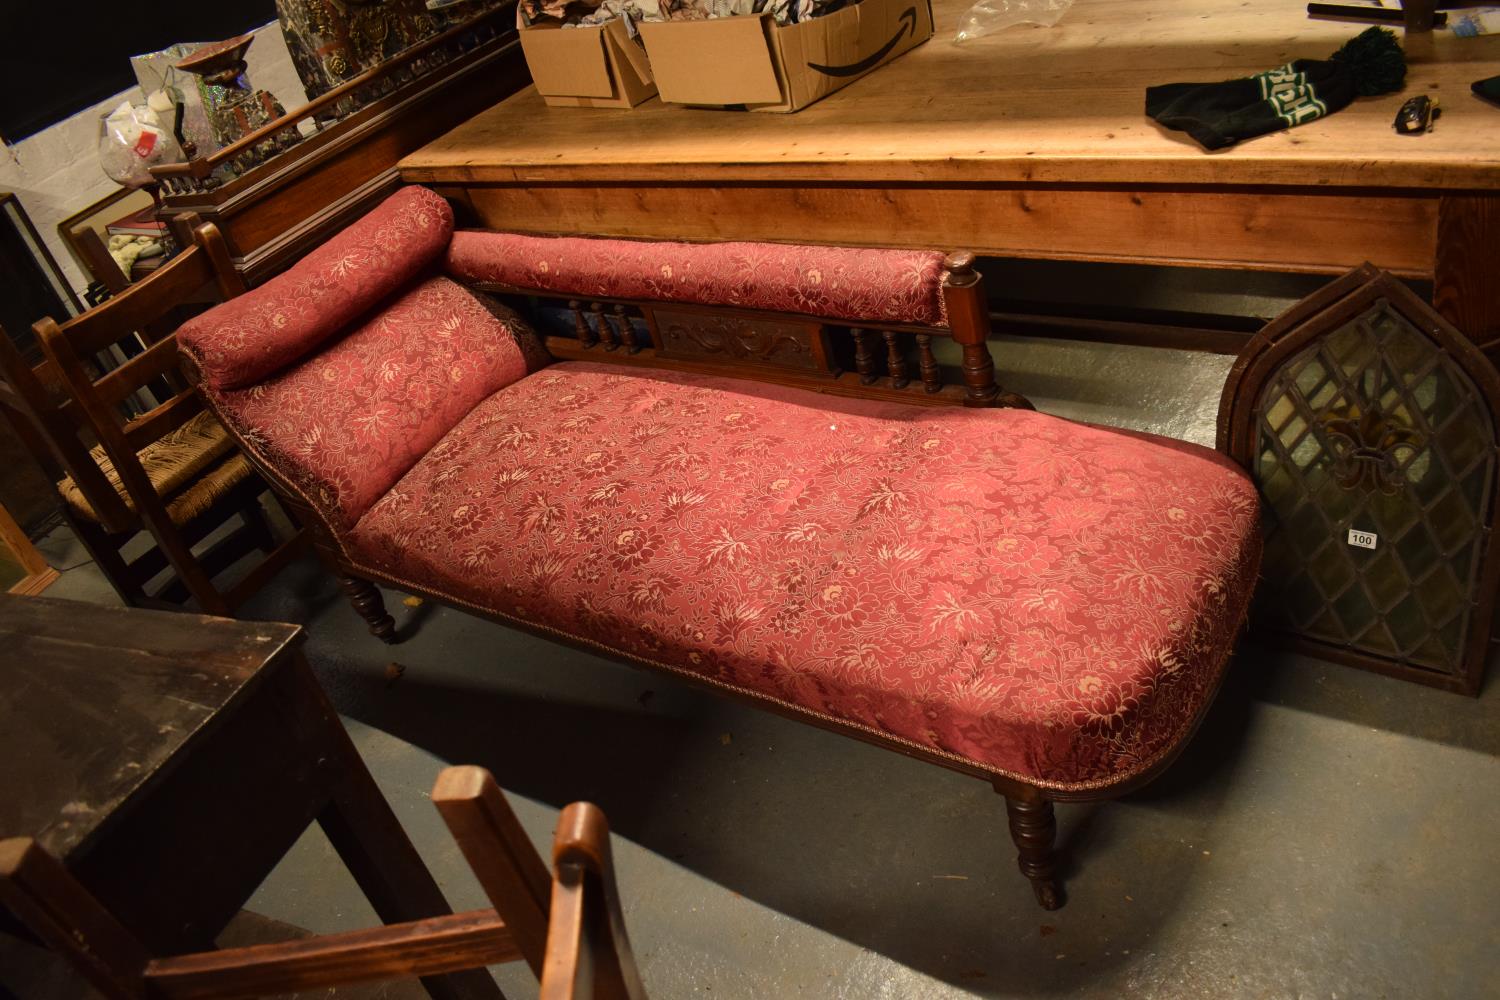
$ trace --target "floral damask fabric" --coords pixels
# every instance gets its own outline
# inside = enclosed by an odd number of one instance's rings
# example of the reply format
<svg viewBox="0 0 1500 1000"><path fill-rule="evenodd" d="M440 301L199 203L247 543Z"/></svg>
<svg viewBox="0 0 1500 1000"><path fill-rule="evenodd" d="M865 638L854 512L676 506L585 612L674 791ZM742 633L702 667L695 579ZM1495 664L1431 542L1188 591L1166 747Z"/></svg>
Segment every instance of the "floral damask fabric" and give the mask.
<svg viewBox="0 0 1500 1000"><path fill-rule="evenodd" d="M1119 783L1151 766L1184 737L1211 696L1245 611L1260 559L1257 492L1239 469L1207 449L1107 431L1021 410L936 410L861 400L842 401L726 379L568 362L524 378L480 403L368 511L346 541L359 563L463 602L725 686L931 748L1045 787L1082 790Z"/></svg>
<svg viewBox="0 0 1500 1000"><path fill-rule="evenodd" d="M439 256L453 231L453 214L447 202L428 188L404 187L281 275L186 322L177 333L186 365L196 369L201 382L219 390L251 385L286 367L366 314L376 304L414 279Z"/></svg>
<svg viewBox="0 0 1500 1000"><path fill-rule="evenodd" d="M804 314L840 320L947 326L942 294L943 253L924 251L827 247L739 242L702 244L542 236L461 230L453 234L445 264L448 273L464 281L486 281L523 289L574 295L725 306Z"/></svg>
<svg viewBox="0 0 1500 1000"><path fill-rule="evenodd" d="M526 374L528 364L516 337L534 337L514 315L495 311L446 277L432 277L397 298L366 323L306 361L258 385L238 390L201 386L217 412L253 451L267 460L310 499L335 531L345 531L478 403Z"/></svg>

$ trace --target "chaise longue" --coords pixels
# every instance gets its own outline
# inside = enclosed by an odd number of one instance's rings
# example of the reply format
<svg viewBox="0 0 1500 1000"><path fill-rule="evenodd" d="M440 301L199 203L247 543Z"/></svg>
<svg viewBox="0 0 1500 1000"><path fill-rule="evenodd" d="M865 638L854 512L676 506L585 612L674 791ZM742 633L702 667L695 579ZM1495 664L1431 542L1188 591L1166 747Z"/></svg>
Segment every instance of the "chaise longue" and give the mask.
<svg viewBox="0 0 1500 1000"><path fill-rule="evenodd" d="M317 540L315 545L376 637L397 638L375 582L677 676L776 712L988 780L1005 798L1020 867L1044 908L1059 907L1052 802L1116 797L1159 774L1188 740L1213 697L1246 612L1260 560L1257 493L1243 472L1220 454L1188 444L1046 417L995 383L983 292L969 258L921 251L730 244L693 245L455 230L451 206L431 190L408 186L284 274L187 322L177 334L184 365L210 407ZM544 338L508 304L520 301L562 331ZM207 226L198 235L227 264L216 234Z"/></svg>

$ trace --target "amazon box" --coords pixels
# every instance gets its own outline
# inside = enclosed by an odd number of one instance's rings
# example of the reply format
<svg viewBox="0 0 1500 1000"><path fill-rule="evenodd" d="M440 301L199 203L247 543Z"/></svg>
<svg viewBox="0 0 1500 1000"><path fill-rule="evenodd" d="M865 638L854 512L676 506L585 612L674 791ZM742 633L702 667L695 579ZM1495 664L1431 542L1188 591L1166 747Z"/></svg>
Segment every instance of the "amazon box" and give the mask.
<svg viewBox="0 0 1500 1000"><path fill-rule="evenodd" d="M834 92L930 38L933 32L930 0L861 0L836 12L796 24L777 25L769 15L729 17L695 21L646 22L640 25L661 100L680 104L744 108L758 111L795 112Z"/></svg>
<svg viewBox="0 0 1500 1000"><path fill-rule="evenodd" d="M640 41L630 36L623 19L616 19L601 26L563 28L554 24L518 25L523 51L538 91L550 107L632 108L657 92L650 63Z"/></svg>

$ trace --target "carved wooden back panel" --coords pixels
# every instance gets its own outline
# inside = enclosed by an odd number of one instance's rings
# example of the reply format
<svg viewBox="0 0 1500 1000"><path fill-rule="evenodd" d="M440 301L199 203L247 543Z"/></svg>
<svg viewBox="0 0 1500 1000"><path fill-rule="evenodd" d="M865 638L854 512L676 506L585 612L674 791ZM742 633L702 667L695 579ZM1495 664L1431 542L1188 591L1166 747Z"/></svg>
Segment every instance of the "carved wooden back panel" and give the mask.
<svg viewBox="0 0 1500 1000"><path fill-rule="evenodd" d="M732 376L787 385L835 395L874 398L929 405L1004 406L1032 407L1022 395L1005 391L997 381L988 342L989 317L979 274L973 270L971 254L951 254L944 277L943 292L951 328L826 320L798 314L624 299L575 299L553 292L476 281L474 289L507 297L532 319L553 355L562 360L592 360Z"/></svg>

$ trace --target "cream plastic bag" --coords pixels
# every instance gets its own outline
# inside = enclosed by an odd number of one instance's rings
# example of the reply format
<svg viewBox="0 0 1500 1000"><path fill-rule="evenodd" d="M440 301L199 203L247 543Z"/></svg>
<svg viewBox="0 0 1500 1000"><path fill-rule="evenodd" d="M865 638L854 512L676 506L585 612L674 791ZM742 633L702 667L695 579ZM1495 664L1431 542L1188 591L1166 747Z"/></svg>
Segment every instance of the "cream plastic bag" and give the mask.
<svg viewBox="0 0 1500 1000"><path fill-rule="evenodd" d="M957 44L1018 24L1030 24L1042 27L1052 27L1072 5L1073 0L978 0L963 17L955 37Z"/></svg>

